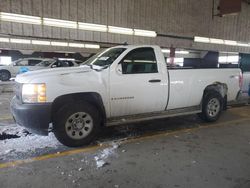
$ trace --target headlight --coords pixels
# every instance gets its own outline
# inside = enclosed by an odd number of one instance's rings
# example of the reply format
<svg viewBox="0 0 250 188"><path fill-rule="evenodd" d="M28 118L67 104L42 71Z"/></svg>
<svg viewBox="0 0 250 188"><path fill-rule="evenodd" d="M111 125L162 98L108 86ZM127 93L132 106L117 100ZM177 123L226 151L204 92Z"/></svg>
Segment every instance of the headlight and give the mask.
<svg viewBox="0 0 250 188"><path fill-rule="evenodd" d="M25 103L41 103L46 102L46 85L44 84L23 84L22 89L22 101Z"/></svg>

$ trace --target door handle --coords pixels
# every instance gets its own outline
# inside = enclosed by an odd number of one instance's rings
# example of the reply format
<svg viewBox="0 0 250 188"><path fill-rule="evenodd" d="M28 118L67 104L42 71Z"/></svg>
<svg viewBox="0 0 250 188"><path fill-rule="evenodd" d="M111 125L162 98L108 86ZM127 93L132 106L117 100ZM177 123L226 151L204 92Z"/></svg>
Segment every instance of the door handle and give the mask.
<svg viewBox="0 0 250 188"><path fill-rule="evenodd" d="M161 80L159 79L153 79L148 81L148 82L152 83L161 82Z"/></svg>

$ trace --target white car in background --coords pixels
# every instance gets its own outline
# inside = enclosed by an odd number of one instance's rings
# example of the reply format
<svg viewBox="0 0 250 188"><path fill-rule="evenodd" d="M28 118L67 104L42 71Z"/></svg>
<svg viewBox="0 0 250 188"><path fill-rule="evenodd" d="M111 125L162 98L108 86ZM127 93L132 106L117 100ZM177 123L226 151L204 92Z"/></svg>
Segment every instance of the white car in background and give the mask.
<svg viewBox="0 0 250 188"><path fill-rule="evenodd" d="M76 60L68 60L52 59L47 59L49 60L45 60L39 63L35 66L35 70L47 68L51 68L64 67L69 67L78 66L83 62Z"/></svg>
<svg viewBox="0 0 250 188"><path fill-rule="evenodd" d="M21 72L21 70L25 68L27 70L32 70L36 69L35 65L36 65L42 61L46 59L42 58L22 58L24 59L19 59L15 61L8 65L0 65L0 80L3 81L8 81L10 78L15 77L16 77L17 74ZM47 60L49 60L48 58Z"/></svg>
<svg viewBox="0 0 250 188"><path fill-rule="evenodd" d="M11 65L0 66L0 80L3 81L7 81L11 78L16 76L18 74L26 72L31 71L49 68L66 67L80 66L78 65L83 62L76 60L64 60L54 59L34 58L26 58L24 59L20 59L10 64Z"/></svg>

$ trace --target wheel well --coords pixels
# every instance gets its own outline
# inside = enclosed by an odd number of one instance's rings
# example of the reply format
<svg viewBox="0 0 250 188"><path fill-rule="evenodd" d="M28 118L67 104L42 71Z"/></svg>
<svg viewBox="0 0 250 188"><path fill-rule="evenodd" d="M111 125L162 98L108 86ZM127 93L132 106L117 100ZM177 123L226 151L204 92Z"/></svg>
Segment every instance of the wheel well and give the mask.
<svg viewBox="0 0 250 188"><path fill-rule="evenodd" d="M79 101L85 101L90 103L96 107L98 109L102 119L102 126L106 121L106 114L105 109L101 96L97 93L92 92L88 92L86 93L80 93L68 94L60 96L55 99L52 104L52 121L53 121L55 113L63 106L69 103L73 103Z"/></svg>
<svg viewBox="0 0 250 188"><path fill-rule="evenodd" d="M215 92L221 95L223 107L224 110L226 110L227 104L227 97L228 89L227 84L218 82L215 83L210 85L208 85L204 90L202 99L201 104L201 106L204 98L204 96L205 98L207 94Z"/></svg>

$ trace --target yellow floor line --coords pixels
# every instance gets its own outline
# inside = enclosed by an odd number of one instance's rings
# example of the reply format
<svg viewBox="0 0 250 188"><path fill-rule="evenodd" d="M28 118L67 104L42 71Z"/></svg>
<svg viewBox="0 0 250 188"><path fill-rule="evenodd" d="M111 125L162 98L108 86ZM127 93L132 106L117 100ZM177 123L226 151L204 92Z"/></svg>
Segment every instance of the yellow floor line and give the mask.
<svg viewBox="0 0 250 188"><path fill-rule="evenodd" d="M128 138L128 140L126 140L122 141L122 144L129 143L137 142L143 140L151 138L155 138L165 136L173 135L188 132L194 132L201 129L211 128L234 124L237 125L237 123L239 123L250 120L250 118L244 118L236 120L235 120L213 124L206 123L199 125L199 127L184 129L168 132L160 132L149 134L148 134L133 138ZM90 146L86 148L74 149L68 151L64 151L59 153L56 153L48 154L32 158L3 163L0 163L0 169L9 167L13 167L24 164L29 163L36 161L40 161L50 159L66 156L85 152L90 152L95 151L99 149L105 148L109 146L108 144L101 144L103 145L98 145Z"/></svg>
<svg viewBox="0 0 250 188"><path fill-rule="evenodd" d="M7 115L5 116L0 116L0 121L3 120L12 120L14 118L11 116Z"/></svg>
<svg viewBox="0 0 250 188"><path fill-rule="evenodd" d="M95 150L103 148L108 147L108 145L93 145L95 146L86 147L88 148L75 149L67 151L56 153L44 155L28 159L13 161L12 162L0 163L0 169L3 168L11 167L15 167L15 166L27 163L30 163L36 161L40 161L44 160L49 159L60 157L76 154L84 152L88 152L95 151Z"/></svg>

